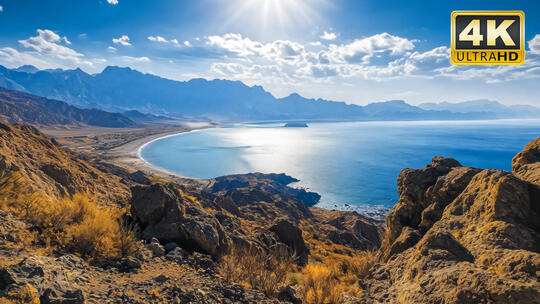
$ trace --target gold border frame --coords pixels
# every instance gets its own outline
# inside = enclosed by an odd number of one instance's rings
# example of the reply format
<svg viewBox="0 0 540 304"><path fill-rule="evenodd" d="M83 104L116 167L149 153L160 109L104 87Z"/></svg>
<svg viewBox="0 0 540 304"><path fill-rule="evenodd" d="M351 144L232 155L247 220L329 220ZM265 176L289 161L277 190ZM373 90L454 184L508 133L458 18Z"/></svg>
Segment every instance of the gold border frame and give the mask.
<svg viewBox="0 0 540 304"><path fill-rule="evenodd" d="M525 43L524 39L525 33L525 15L523 11L519 10L515 10L513 11L453 11L451 14L451 63L454 65L522 65L525 60ZM455 47L455 20L457 15L491 15L512 16L516 16L516 15L520 17L520 48L518 51L521 56L521 60L518 62L503 62L495 63L473 62L464 63L456 61L454 55L456 50ZM492 49L486 50L478 49L478 51L508 51L506 50L496 49Z"/></svg>

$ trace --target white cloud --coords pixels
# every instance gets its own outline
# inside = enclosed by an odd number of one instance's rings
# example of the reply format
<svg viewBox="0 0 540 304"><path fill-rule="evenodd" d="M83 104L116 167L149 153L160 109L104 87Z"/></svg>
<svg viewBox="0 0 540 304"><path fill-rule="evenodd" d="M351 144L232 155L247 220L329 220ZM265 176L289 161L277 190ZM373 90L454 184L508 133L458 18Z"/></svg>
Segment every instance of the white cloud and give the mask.
<svg viewBox="0 0 540 304"><path fill-rule="evenodd" d="M127 35L122 35L121 37L117 38L113 38L112 41L113 43L118 44L125 46L131 46L130 39Z"/></svg>
<svg viewBox="0 0 540 304"><path fill-rule="evenodd" d="M59 58L65 59L69 59L77 62L81 56L83 58L83 54L79 53L72 49L61 45L58 43L62 40L59 35L50 30L45 30L37 29L38 35L24 40L19 40L19 43L25 47L33 50L41 54L48 55L52 55ZM67 38L64 37L66 42L68 42Z"/></svg>
<svg viewBox="0 0 540 304"><path fill-rule="evenodd" d="M304 46L299 43L287 40L278 40L268 43L263 43L252 40L239 34L234 34L230 33L222 36L208 36L206 44L208 45L222 49L235 54L241 57L258 57L276 62L291 61L299 60L304 52Z"/></svg>
<svg viewBox="0 0 540 304"><path fill-rule="evenodd" d="M91 69L95 67L95 64L101 64L100 59L91 59L73 49L61 44L62 43L69 45L70 43L67 37L61 37L56 33L47 29L37 29L37 35L18 41L24 50L18 50L13 47L6 47L0 48L0 63L11 67L21 65L30 64L42 69L53 68L65 68L86 67Z"/></svg>
<svg viewBox="0 0 540 304"><path fill-rule="evenodd" d="M151 41L165 43L166 43L170 42L163 37L159 36L150 36L146 38Z"/></svg>
<svg viewBox="0 0 540 304"><path fill-rule="evenodd" d="M125 61L128 62L144 62L146 63L151 61L148 57L142 56L144 57L139 57L125 56L120 57Z"/></svg>
<svg viewBox="0 0 540 304"><path fill-rule="evenodd" d="M3 12L3 6L0 5L0 12Z"/></svg>
<svg viewBox="0 0 540 304"><path fill-rule="evenodd" d="M414 50L419 41L384 33L354 40L350 43L325 45L317 43L309 43L305 45L293 41L279 40L263 43L238 34L229 33L221 36L207 36L202 45L215 50L227 51L222 56L225 62L214 62L211 67L211 71L215 76L232 78L252 83L255 79L264 84L290 81L298 85L321 82L365 80L384 81L402 78L421 78L428 79L441 78L461 80L474 79L487 83L497 81L540 77L540 57L533 54L540 52L540 34L528 42L530 47L525 65L512 67L457 67L450 64L450 51L448 47L442 46L425 51Z"/></svg>
<svg viewBox="0 0 540 304"><path fill-rule="evenodd" d="M55 68L59 66L47 60L41 56L36 52L20 52L14 48L8 47L4 47L0 49L0 61L2 65L10 66L15 67L23 65L33 65L42 69Z"/></svg>
<svg viewBox="0 0 540 304"><path fill-rule="evenodd" d="M338 37L337 36L335 33L329 32L323 31L325 32L320 36L321 39L326 40L334 40Z"/></svg>
<svg viewBox="0 0 540 304"><path fill-rule="evenodd" d="M179 45L179 43L177 39L173 39L169 41L172 41L170 42L176 45Z"/></svg>
<svg viewBox="0 0 540 304"><path fill-rule="evenodd" d="M108 52L112 53L116 53L117 51L117 49L116 48L112 46L108 46L107 49Z"/></svg>
<svg viewBox="0 0 540 304"><path fill-rule="evenodd" d="M540 55L540 34L536 34L535 37L528 42L528 45L531 53L535 54Z"/></svg>
<svg viewBox="0 0 540 304"><path fill-rule="evenodd" d="M188 47L192 46L191 45L191 43L190 42L186 40L186 41L183 42L184 45Z"/></svg>
<svg viewBox="0 0 540 304"><path fill-rule="evenodd" d="M365 62L369 61L374 54L388 52L392 55L398 55L414 49L416 40L411 40L402 37L396 36L386 33L381 33L368 37L354 40L354 41L348 44L340 45L330 45L329 54L330 58L337 62L347 62L352 63L364 61Z"/></svg>
<svg viewBox="0 0 540 304"><path fill-rule="evenodd" d="M108 3L113 5L117 5L118 4L118 0L107 0Z"/></svg>

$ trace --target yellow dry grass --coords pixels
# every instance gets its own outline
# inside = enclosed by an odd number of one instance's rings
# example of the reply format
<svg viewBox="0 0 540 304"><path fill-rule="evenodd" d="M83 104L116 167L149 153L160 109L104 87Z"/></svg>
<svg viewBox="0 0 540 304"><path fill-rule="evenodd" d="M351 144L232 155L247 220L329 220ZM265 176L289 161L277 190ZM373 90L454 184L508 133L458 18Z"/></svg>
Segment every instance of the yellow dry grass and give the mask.
<svg viewBox="0 0 540 304"><path fill-rule="evenodd" d="M80 193L76 194L71 197L55 198L41 192L22 192L13 176L9 183L0 184L0 209L11 212L41 232L37 237L42 242L44 252L52 252L51 247L67 250L90 260L101 260L133 255L137 252L140 246L136 238L134 229L128 225L121 219L125 210L110 206L101 206L91 201L86 194Z"/></svg>
<svg viewBox="0 0 540 304"><path fill-rule="evenodd" d="M320 304L327 303L337 303L344 292L356 296L361 295L362 291L357 282L367 277L369 270L374 262L374 253L366 251L351 256L332 254L328 256L320 262L313 262L307 265L294 279L298 284L302 293L304 303Z"/></svg>

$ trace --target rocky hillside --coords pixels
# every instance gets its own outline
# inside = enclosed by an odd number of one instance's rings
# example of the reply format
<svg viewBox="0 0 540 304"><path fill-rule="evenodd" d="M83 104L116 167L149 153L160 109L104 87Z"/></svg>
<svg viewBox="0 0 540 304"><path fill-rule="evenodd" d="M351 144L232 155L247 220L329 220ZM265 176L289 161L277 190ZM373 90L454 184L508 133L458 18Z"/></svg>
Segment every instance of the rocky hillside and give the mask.
<svg viewBox="0 0 540 304"><path fill-rule="evenodd" d="M57 146L32 126L0 124L0 195L15 198L30 194L53 197L71 196L77 193L89 193L93 197L102 202L113 203L127 200L129 196L129 189L127 184L119 177L99 170L62 148Z"/></svg>
<svg viewBox="0 0 540 304"><path fill-rule="evenodd" d="M403 169L398 178L399 201L386 217L386 233L379 254L380 262L371 269L369 279L362 283L366 292L356 303L540 303L540 137L529 144L512 161L513 172L463 167L454 159L435 157L432 163L422 169Z"/></svg>
<svg viewBox="0 0 540 304"><path fill-rule="evenodd" d="M78 126L85 125L116 128L123 127L136 127L137 123L122 114L106 112L101 110L93 109L80 109L61 101L49 99L17 91L5 89L0 87L0 122L8 123L29 124L39 126Z"/></svg>

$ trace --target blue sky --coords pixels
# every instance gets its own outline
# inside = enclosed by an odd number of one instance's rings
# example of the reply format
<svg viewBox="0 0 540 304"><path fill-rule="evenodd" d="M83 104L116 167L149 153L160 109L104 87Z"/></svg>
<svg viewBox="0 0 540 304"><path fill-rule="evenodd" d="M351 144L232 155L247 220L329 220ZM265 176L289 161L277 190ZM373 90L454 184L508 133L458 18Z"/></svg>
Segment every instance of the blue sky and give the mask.
<svg viewBox="0 0 540 304"><path fill-rule="evenodd" d="M30 63L40 68L80 68L90 73L100 72L107 65L129 66L141 71L179 80L197 77L241 80L250 85L261 85L278 97L297 92L307 97L318 97L360 104L391 99L403 99L413 104L436 101L458 101L486 98L510 104L534 104L540 106L540 8L539 1L439 1L269 0L209 0L187 1L171 0L149 1L115 0L45 1L0 0L0 64L11 68ZM474 9L499 10L522 10L526 13L526 65L505 67L451 66L449 62L450 11Z"/></svg>

